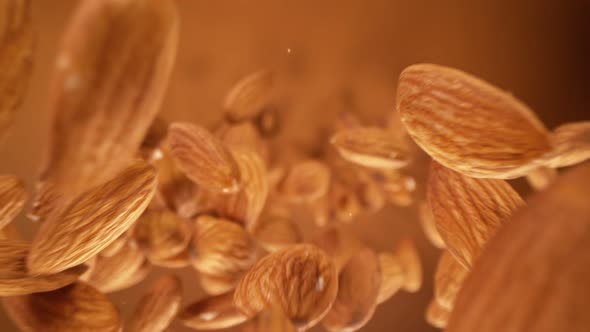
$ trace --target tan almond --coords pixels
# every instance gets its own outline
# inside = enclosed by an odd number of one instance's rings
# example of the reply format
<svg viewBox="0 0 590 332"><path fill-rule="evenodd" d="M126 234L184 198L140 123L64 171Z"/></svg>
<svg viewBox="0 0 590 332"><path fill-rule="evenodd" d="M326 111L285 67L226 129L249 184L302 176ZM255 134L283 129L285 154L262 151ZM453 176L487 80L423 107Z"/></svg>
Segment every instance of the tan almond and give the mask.
<svg viewBox="0 0 590 332"><path fill-rule="evenodd" d="M267 165L270 160L270 149L267 141L262 138L253 123L249 122L241 122L243 123L230 124L224 123L220 128L216 130L216 135L227 145L252 150L258 153Z"/></svg>
<svg viewBox="0 0 590 332"><path fill-rule="evenodd" d="M240 186L240 170L233 155L223 143L206 129L202 127L188 123L172 123L169 129L167 141L170 150L170 154L176 165L187 177L200 186L207 190L212 192L231 193L236 192Z"/></svg>
<svg viewBox="0 0 590 332"><path fill-rule="evenodd" d="M587 309L590 305L590 283L590 270L587 263L590 259L590 243L588 239L590 228L590 206L587 201L590 194L590 163L585 163L563 174L545 190L537 193L527 200L527 205L502 227L496 236L491 239L486 249L473 267L459 294L446 331L452 332L533 331L586 331L590 325L590 317Z"/></svg>
<svg viewBox="0 0 590 332"><path fill-rule="evenodd" d="M23 102L28 87L33 65L34 34L31 19L31 1L27 0L4 0L0 5L0 19L3 23L0 33L0 67L3 68L0 78L0 137L4 137L10 126L17 110Z"/></svg>
<svg viewBox="0 0 590 332"><path fill-rule="evenodd" d="M234 295L234 303L239 310L249 317L254 317L262 311L274 305L278 306L293 323L297 329L302 331L312 327L324 317L336 298L338 287L336 269L325 252L314 245L306 244L300 244L271 254L258 261L240 281Z"/></svg>
<svg viewBox="0 0 590 332"><path fill-rule="evenodd" d="M185 250L189 244L191 237L192 228L190 223L186 220L169 211L146 211L133 226L132 235L136 243L150 260L165 260L173 257L179 254Z"/></svg>
<svg viewBox="0 0 590 332"><path fill-rule="evenodd" d="M398 169L405 166L409 163L410 159L407 151L395 141L388 131L375 127L360 127L343 130L337 133L331 138L331 144L335 146L338 151L343 158L351 162L365 167L381 169Z"/></svg>
<svg viewBox="0 0 590 332"><path fill-rule="evenodd" d="M126 330L130 332L160 332L166 329L170 324L176 315L180 308L182 297L182 285L180 279L173 275L164 275L156 280L151 286L147 294L142 297L132 315Z"/></svg>
<svg viewBox="0 0 590 332"><path fill-rule="evenodd" d="M296 332L296 330L292 323L278 307L272 307L272 308L265 310L259 314L254 318L247 322L242 326L242 332L268 332L272 331L277 332Z"/></svg>
<svg viewBox="0 0 590 332"><path fill-rule="evenodd" d="M436 226L435 220L430 206L427 201L423 201L425 202L421 202L418 208L419 214L419 218L422 229L426 237L433 246L440 249L445 248L445 244L443 239L440 234Z"/></svg>
<svg viewBox="0 0 590 332"><path fill-rule="evenodd" d="M363 208L364 209L370 212L375 213L381 210L387 203L386 199L386 195L385 191L381 188L377 182L371 179L365 179L357 185L357 195L360 201Z"/></svg>
<svg viewBox="0 0 590 332"><path fill-rule="evenodd" d="M96 332L118 332L121 328L121 321L119 313L115 305L103 294L81 281L63 288L49 292L31 294L15 297L8 297L3 299L5 308L8 314L22 332L77 332L81 331Z"/></svg>
<svg viewBox="0 0 590 332"><path fill-rule="evenodd" d="M179 313L178 318L184 325L197 330L215 330L227 328L238 325L248 320L248 317L239 311L233 304L233 291L220 295L209 297L188 306Z"/></svg>
<svg viewBox="0 0 590 332"><path fill-rule="evenodd" d="M561 125L550 134L550 141L553 148L551 152L546 158L547 164L552 167L562 167L574 165L590 159L590 121L578 122Z"/></svg>
<svg viewBox="0 0 590 332"><path fill-rule="evenodd" d="M329 218L333 217L340 222L351 223L362 211L362 206L359 197L355 191L340 184L337 184L331 187L329 202Z"/></svg>
<svg viewBox="0 0 590 332"><path fill-rule="evenodd" d="M154 193L156 184L156 173L153 167L142 161L136 161L116 175L113 179L104 184L89 190L77 197L50 219L43 223L33 241L27 263L30 272L36 274L55 273L85 262L97 254L123 234L137 219L146 208Z"/></svg>
<svg viewBox="0 0 590 332"><path fill-rule="evenodd" d="M545 127L529 108L513 96L486 82L459 70L431 64L419 64L408 67L400 74L397 93L397 109L401 115L402 121L414 141L436 161L447 167L471 177L507 179L526 175L530 169L540 166L535 161L550 150L550 145Z"/></svg>
<svg viewBox="0 0 590 332"><path fill-rule="evenodd" d="M339 275L337 296L330 310L322 321L322 325L329 331L356 331L363 327L372 317L378 304L377 299L381 284L381 274L379 261L377 255L370 249L364 248L353 256L344 267Z"/></svg>
<svg viewBox="0 0 590 332"><path fill-rule="evenodd" d="M129 1L107 0L80 2L71 20L67 25L61 45L57 52L55 69L51 91L50 107L53 118L51 127L48 159L41 173L41 181L51 181L66 199L73 198L89 188L103 183L117 174L136 154L161 105L175 58L178 36L178 15L173 0L139 0Z"/></svg>
<svg viewBox="0 0 590 332"><path fill-rule="evenodd" d="M440 329L444 329L447 325L450 318L451 312L450 310L444 307L435 300L432 300L428 306L426 312L425 317L427 322L431 325L435 327Z"/></svg>
<svg viewBox="0 0 590 332"><path fill-rule="evenodd" d="M193 251L192 263L197 270L210 275L233 275L237 279L242 274L248 270L256 260L256 246L254 240L241 225L227 220L206 215L197 218L194 228L192 245Z"/></svg>
<svg viewBox="0 0 590 332"><path fill-rule="evenodd" d="M300 230L296 223L288 216L269 213L261 217L261 220L256 229L254 230L253 235L260 246L269 252L274 252L288 247L302 241L302 235Z"/></svg>
<svg viewBox="0 0 590 332"><path fill-rule="evenodd" d="M454 307L456 298L468 274L468 270L459 264L456 260L448 251L444 251L441 256L437 265L434 280L435 298L438 303L445 308L451 311Z"/></svg>
<svg viewBox="0 0 590 332"><path fill-rule="evenodd" d="M351 233L341 229L332 227L321 232L312 239L312 243L320 248L327 253L336 269L339 272L354 254L360 250L363 246L361 242L354 236Z"/></svg>
<svg viewBox="0 0 590 332"><path fill-rule="evenodd" d="M488 241L492 238L501 225L513 215L515 211L524 206L524 202L508 183L502 180L472 178L447 168L433 161L431 165L427 191L428 200L433 212L437 228L445 242L448 249L461 265L469 269L480 254Z"/></svg>
<svg viewBox="0 0 590 332"><path fill-rule="evenodd" d="M12 222L21 211L27 198L27 193L23 183L20 180L13 176L5 175L0 177L0 229L4 228L7 225Z"/></svg>
<svg viewBox="0 0 590 332"><path fill-rule="evenodd" d="M404 239L398 243L395 253L383 252L379 254L379 261L381 273L381 288L380 288L377 301L381 303L389 299L401 289L412 293L416 292L421 288L423 280L422 264L416 248L413 242L408 239Z"/></svg>
<svg viewBox="0 0 590 332"><path fill-rule="evenodd" d="M272 101L275 91L275 79L273 73L267 70L262 70L248 75L235 84L225 97L223 104L223 108L227 119L232 122L239 122L252 119L262 112Z"/></svg>
<svg viewBox="0 0 590 332"><path fill-rule="evenodd" d="M381 277L381 284L377 300L378 304L385 302L398 292L404 285L406 278L405 272L398 258L394 255L390 253L381 253L378 255Z"/></svg>
<svg viewBox="0 0 590 332"><path fill-rule="evenodd" d="M330 181L331 177L330 170L325 164L317 160L305 160L291 166L288 170L279 186L280 193L289 201L295 203L309 203L314 201L327 194L330 187Z"/></svg>
<svg viewBox="0 0 590 332"><path fill-rule="evenodd" d="M411 205L414 201L413 193L416 189L416 182L414 178L408 175L402 174L395 170L388 170L386 171L380 171L374 174L374 176L377 180L389 201L396 206L406 207Z"/></svg>
<svg viewBox="0 0 590 332"><path fill-rule="evenodd" d="M217 275L210 275L206 273L199 272L199 280L201 287L205 292L206 294L214 296L223 294L228 292L234 289L239 281L239 277L230 274L226 275L225 274Z"/></svg>

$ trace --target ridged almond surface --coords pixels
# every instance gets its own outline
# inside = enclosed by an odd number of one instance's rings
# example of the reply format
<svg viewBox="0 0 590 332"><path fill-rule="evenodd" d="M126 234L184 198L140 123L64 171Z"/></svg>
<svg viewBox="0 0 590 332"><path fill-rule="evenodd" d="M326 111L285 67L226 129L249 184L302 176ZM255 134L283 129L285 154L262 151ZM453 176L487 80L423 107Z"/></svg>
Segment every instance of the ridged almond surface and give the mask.
<svg viewBox="0 0 590 332"><path fill-rule="evenodd" d="M356 331L363 327L372 317L378 304L377 300L381 284L381 274L378 256L370 249L365 248L352 256L339 275L337 296L330 310L322 321L322 325L329 331Z"/></svg>
<svg viewBox="0 0 590 332"><path fill-rule="evenodd" d="M409 239L403 239L398 244L395 251L396 260L398 260L404 273L404 284L402 287L405 291L413 293L418 291L421 287L423 282L423 269L419 254L414 242Z"/></svg>
<svg viewBox="0 0 590 332"><path fill-rule="evenodd" d="M524 206L524 202L508 183L502 180L472 178L447 168L433 161L431 165L427 191L428 200L433 212L437 228L446 244L447 248L460 264L469 269L480 254L488 241L492 238L498 229L519 209Z"/></svg>
<svg viewBox="0 0 590 332"><path fill-rule="evenodd" d="M459 264L456 260L448 251L444 251L440 257L436 269L434 279L435 300L442 306L451 311L454 307L456 298L468 274L468 270Z"/></svg>
<svg viewBox="0 0 590 332"><path fill-rule="evenodd" d="M116 332L121 330L121 323L119 313L116 307L106 296L87 284L80 282L49 292L4 298L4 305L8 314L22 332L78 332L82 331L89 332Z"/></svg>
<svg viewBox="0 0 590 332"><path fill-rule="evenodd" d="M416 64L408 67L400 74L397 93L397 109L406 128L415 142L435 160L445 166L469 176L475 177L507 179L522 176L537 165L533 162L550 150L547 130L532 111L528 107L508 93L462 71L432 64Z"/></svg>
<svg viewBox="0 0 590 332"><path fill-rule="evenodd" d="M248 75L237 82L227 94L223 103L223 107L227 119L232 122L239 122L255 118L260 113L269 105L274 95L275 80L272 72L267 70L262 70Z"/></svg>
<svg viewBox="0 0 590 332"><path fill-rule="evenodd" d="M156 173L154 168L142 161L137 161L121 171L112 179L102 185L90 189L74 199L64 208L43 224L33 241L27 263L30 272L36 274L44 274L58 272L87 261L113 242L131 226L143 212L152 198L156 185Z"/></svg>
<svg viewBox="0 0 590 332"><path fill-rule="evenodd" d="M31 19L31 1L27 0L4 0L0 2L0 22L2 22L0 30L0 68L3 68L0 78L0 138L4 136L11 124L14 115L24 99L32 71L33 63L34 34Z"/></svg>
<svg viewBox="0 0 590 332"><path fill-rule="evenodd" d="M229 292L220 295L209 297L192 304L185 308L179 313L178 318L184 325L197 330L215 330L227 328L240 324L248 320L248 317L239 311L233 304L233 292Z"/></svg>
<svg viewBox="0 0 590 332"><path fill-rule="evenodd" d="M26 190L22 181L13 176L5 175L0 177L0 229L1 229L13 221L15 217L19 214L23 207L27 198Z"/></svg>
<svg viewBox="0 0 590 332"><path fill-rule="evenodd" d="M569 166L580 163L586 160L590 159L590 121L578 122L562 125L555 129L550 135L550 141L553 147L552 151L549 155L547 162L552 167L562 167Z"/></svg>
<svg viewBox="0 0 590 332"><path fill-rule="evenodd" d="M151 286L147 294L142 297L134 312L131 317L126 329L129 332L160 332L164 330L168 327L179 310L182 298L182 285L180 279L173 275L164 275L156 280Z"/></svg>
<svg viewBox="0 0 590 332"><path fill-rule="evenodd" d="M254 317L262 311L272 306L278 306L293 323L297 329L302 331L312 327L325 316L335 300L338 288L338 282L336 270L326 253L314 245L306 244L300 244L268 255L257 262L240 281L234 295L234 303L238 309L249 317Z"/></svg>
<svg viewBox="0 0 590 332"><path fill-rule="evenodd" d="M487 248L472 269L460 292L446 331L453 332L490 332L494 331L513 332L529 331L542 332L565 331L587 331L590 324L590 317L587 309L590 305L590 269L587 263L590 259L590 206L587 201L590 194L590 163L585 163L563 174L546 190L536 193L527 201L527 205L508 222L489 243Z"/></svg>
<svg viewBox="0 0 590 332"><path fill-rule="evenodd" d="M132 234L136 243L144 252L150 260L164 260L179 254L187 248L191 238L192 227L188 220L182 219L172 212L163 210L164 211L146 211L137 221L133 226Z"/></svg>
<svg viewBox="0 0 590 332"><path fill-rule="evenodd" d="M173 123L169 129L167 141L171 156L177 166L187 177L200 186L207 190L212 192L231 193L236 192L240 186L240 170L233 156L229 150L222 142L206 129L202 127L188 123Z"/></svg>
<svg viewBox="0 0 590 332"><path fill-rule="evenodd" d="M68 200L89 188L100 184L111 178L135 156L147 132L161 105L175 58L178 35L178 16L173 0L105 0L80 2L65 30L63 40L58 50L49 106L53 116L53 120L50 132L49 158L41 174L41 181L50 180Z"/></svg>
<svg viewBox="0 0 590 332"><path fill-rule="evenodd" d="M313 202L327 194L330 187L330 181L331 177L330 170L325 164L320 161L314 160L306 160L297 163L291 166L285 175L280 185L279 190L284 197L290 201L296 203L306 203Z"/></svg>

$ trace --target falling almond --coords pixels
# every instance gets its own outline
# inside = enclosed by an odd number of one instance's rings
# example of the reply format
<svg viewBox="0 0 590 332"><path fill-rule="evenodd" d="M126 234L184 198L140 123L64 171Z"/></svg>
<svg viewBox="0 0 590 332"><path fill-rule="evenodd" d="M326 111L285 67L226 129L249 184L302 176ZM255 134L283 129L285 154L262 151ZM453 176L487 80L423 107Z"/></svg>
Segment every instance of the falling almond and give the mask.
<svg viewBox="0 0 590 332"><path fill-rule="evenodd" d="M179 217L173 212L165 211L146 211L138 220L135 224L132 231L133 237L136 243L151 260L161 261L179 254L186 249L190 241L192 228L190 222Z"/></svg>
<svg viewBox="0 0 590 332"><path fill-rule="evenodd" d="M302 236L300 229L297 225L289 216L284 216L270 213L266 215L264 213L259 223L253 234L259 245L263 247L266 251L272 252L287 248L289 246L301 242Z"/></svg>
<svg viewBox="0 0 590 332"><path fill-rule="evenodd" d="M127 331L132 332L159 332L166 329L176 315L180 308L182 292L182 285L179 279L173 275L165 275L155 281L146 295L142 297L137 307L131 317L130 321L127 325Z"/></svg>
<svg viewBox="0 0 590 332"><path fill-rule="evenodd" d="M441 256L437 265L434 279L435 287L435 298L438 303L449 310L454 308L456 298L462 286L464 281L468 274L468 270L461 266L449 252L445 251Z"/></svg>
<svg viewBox="0 0 590 332"><path fill-rule="evenodd" d="M242 323L249 319L233 305L233 292L229 292L217 296L209 297L188 306L179 313L178 318L184 325L197 330L214 330L228 328Z"/></svg>
<svg viewBox="0 0 590 332"><path fill-rule="evenodd" d="M292 323L279 308L275 307L271 307L273 308L265 310L242 326L242 332L268 332L272 331L281 332L296 332L296 330Z"/></svg>
<svg viewBox="0 0 590 332"><path fill-rule="evenodd" d="M315 160L305 160L293 165L285 175L280 185L279 190L282 195L291 202L298 203L313 202L327 194L330 187L330 180L331 176L329 168L322 162Z"/></svg>
<svg viewBox="0 0 590 332"><path fill-rule="evenodd" d="M227 119L233 122L238 122L254 118L266 108L271 103L274 96L275 79L273 73L267 70L261 70L245 77L238 82L229 92L226 96L223 105Z"/></svg>

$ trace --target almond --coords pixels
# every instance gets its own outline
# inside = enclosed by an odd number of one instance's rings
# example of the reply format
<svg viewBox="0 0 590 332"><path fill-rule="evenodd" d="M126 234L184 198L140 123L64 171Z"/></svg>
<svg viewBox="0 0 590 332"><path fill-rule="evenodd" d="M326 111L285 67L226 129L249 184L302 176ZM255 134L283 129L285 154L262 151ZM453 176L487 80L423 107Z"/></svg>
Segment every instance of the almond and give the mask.
<svg viewBox="0 0 590 332"><path fill-rule="evenodd" d="M255 118L260 113L271 103L274 96L275 79L273 73L267 70L262 70L251 74L243 78L237 83L232 88L226 96L223 103L223 107L227 119L232 122L239 122Z"/></svg>
<svg viewBox="0 0 590 332"><path fill-rule="evenodd" d="M114 241L106 247L100 252L100 255L106 257L111 257L115 255L116 254L127 245L128 241L128 235L129 234L125 233L120 236Z"/></svg>
<svg viewBox="0 0 590 332"><path fill-rule="evenodd" d="M49 332L72 332L87 331L116 332L121 330L121 322L118 310L112 302L103 294L92 287L81 282L76 283L54 291L4 298L4 304L6 311L21 331L28 332L44 331Z"/></svg>
<svg viewBox="0 0 590 332"><path fill-rule="evenodd" d="M256 239L259 245L269 252L274 252L288 247L302 241L302 235L300 230L295 222L289 216L269 213L261 218L261 220L256 229L254 230L253 235Z"/></svg>
<svg viewBox="0 0 590 332"><path fill-rule="evenodd" d="M529 170L538 166L535 161L549 151L551 147L545 127L528 107L511 95L490 84L459 70L431 64L419 64L408 67L400 74L397 93L397 109L400 113L402 121L414 141L436 161L444 166L472 177L505 179L519 177L527 174Z"/></svg>
<svg viewBox="0 0 590 332"><path fill-rule="evenodd" d="M222 140L224 144L245 149L250 149L258 153L267 164L270 158L270 151L268 142L262 139L255 126L250 122L241 122L243 123L229 124L224 123L220 128L216 130L216 135Z"/></svg>
<svg viewBox="0 0 590 332"><path fill-rule="evenodd" d="M262 312L254 318L244 324L242 328L242 332L267 332L271 331L282 332L296 332L296 331L292 323L279 308L273 307L273 308L266 310Z"/></svg>
<svg viewBox="0 0 590 332"><path fill-rule="evenodd" d="M550 183L555 180L558 174L556 170L548 167L543 166L532 170L526 175L526 179L531 187L536 190L542 190L549 186Z"/></svg>
<svg viewBox="0 0 590 332"><path fill-rule="evenodd" d="M234 292L229 292L224 294L207 298L192 304L185 308L179 313L178 318L185 326L199 330L214 330L228 328L243 323L249 318L239 311L233 303Z"/></svg>
<svg viewBox="0 0 590 332"><path fill-rule="evenodd" d="M315 245L301 244L270 254L257 262L240 281L234 295L234 303L239 310L249 317L253 317L271 306L278 306L293 323L298 330L305 330L313 326L323 318L335 300L338 287L336 270L327 255Z"/></svg>
<svg viewBox="0 0 590 332"><path fill-rule="evenodd" d="M206 273L200 272L199 275L199 281L202 289L209 295L220 295L230 291L234 289L236 285L239 278L236 278L236 276L228 275L217 275L213 276Z"/></svg>
<svg viewBox="0 0 590 332"><path fill-rule="evenodd" d="M472 178L447 168L433 161L431 167L427 191L429 203L432 209L436 225L450 252L461 265L468 269L472 266L473 262L481 253L486 244L494 235L501 225L513 215L515 211L524 206L524 202L508 183L502 180Z"/></svg>
<svg viewBox="0 0 590 332"><path fill-rule="evenodd" d="M5 175L0 177L0 230L13 221L22 209L27 198L27 194L24 185L20 180L13 176Z"/></svg>
<svg viewBox="0 0 590 332"><path fill-rule="evenodd" d="M144 252L150 260L163 260L178 255L186 249L190 242L192 229L190 223L186 220L179 217L173 213L168 211L146 211L138 220L134 225L132 232L133 237L136 243Z"/></svg>
<svg viewBox="0 0 590 332"><path fill-rule="evenodd" d="M433 246L437 248L441 249L445 247L445 243L437 229L432 210L430 206L426 200L419 205L419 219L424 233L426 237Z"/></svg>
<svg viewBox="0 0 590 332"><path fill-rule="evenodd" d="M190 244L187 248L175 256L166 258L161 260L152 258L150 261L153 265L171 269L177 269L187 267L191 265L191 255L190 250L191 252Z"/></svg>
<svg viewBox="0 0 590 332"><path fill-rule="evenodd" d="M146 208L155 190L156 182L156 174L154 168L141 161L137 161L123 170L107 183L91 189L78 196L51 218L43 223L32 244L27 263L30 272L36 274L55 273L85 262L97 254L114 241L132 225Z"/></svg>
<svg viewBox="0 0 590 332"><path fill-rule="evenodd" d="M377 303L383 303L397 293L403 286L406 278L405 273L400 261L393 254L387 253L381 253L378 255L381 277L381 283L379 293L377 299Z"/></svg>
<svg viewBox="0 0 590 332"><path fill-rule="evenodd" d="M132 332L159 332L165 330L179 311L182 298L182 285L180 280L175 275L164 275L156 280L152 285L148 293L141 298L127 326L127 331Z"/></svg>
<svg viewBox="0 0 590 332"><path fill-rule="evenodd" d="M448 251L444 251L439 260L436 269L434 281L435 287L435 298L438 303L445 308L451 311L454 307L456 298L468 274L468 270L461 266Z"/></svg>
<svg viewBox="0 0 590 332"><path fill-rule="evenodd" d="M280 132L281 128L281 114L277 107L267 106L262 112L258 114L254 120L254 123L258 131L262 137L270 139L277 136Z"/></svg>
<svg viewBox="0 0 590 332"><path fill-rule="evenodd" d="M168 132L168 128L169 126L168 122L158 115L153 121L147 131L140 146L139 151L139 156L145 160L152 161L159 160L162 156L161 146L162 146Z"/></svg>
<svg viewBox="0 0 590 332"><path fill-rule="evenodd" d="M295 203L306 203L313 202L327 194L330 187L330 178L331 176L329 168L322 162L315 160L305 160L291 166L287 172L279 186L280 193L289 201Z"/></svg>

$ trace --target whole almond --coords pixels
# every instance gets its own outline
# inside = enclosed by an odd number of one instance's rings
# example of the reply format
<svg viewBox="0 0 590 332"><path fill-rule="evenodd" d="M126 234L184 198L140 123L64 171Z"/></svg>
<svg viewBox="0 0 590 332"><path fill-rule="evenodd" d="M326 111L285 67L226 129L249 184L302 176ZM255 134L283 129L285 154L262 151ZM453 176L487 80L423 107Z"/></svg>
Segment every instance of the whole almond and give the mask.
<svg viewBox="0 0 590 332"><path fill-rule="evenodd" d="M27 263L30 272L36 274L55 273L85 262L97 254L114 241L132 225L146 208L154 193L156 184L156 174L154 168L142 161L136 161L103 185L90 189L74 199L62 210L43 223L33 241Z"/></svg>
<svg viewBox="0 0 590 332"><path fill-rule="evenodd" d="M401 266L405 276L404 281L403 289L408 292L416 292L421 288L423 280L423 272L421 260L414 242L409 239L403 239L398 243L394 254L396 259Z"/></svg>
<svg viewBox="0 0 590 332"><path fill-rule="evenodd" d="M397 93L397 109L406 128L415 142L435 160L445 166L469 176L476 177L507 179L526 175L529 170L538 166L535 160L547 153L551 148L545 127L528 107L511 95L479 79L459 70L431 64L419 64L408 67L400 74Z"/></svg>
<svg viewBox="0 0 590 332"><path fill-rule="evenodd" d="M22 209L27 198L27 194L24 185L20 180L13 176L5 175L0 177L0 230L13 221Z"/></svg>
<svg viewBox="0 0 590 332"><path fill-rule="evenodd" d="M578 122L562 125L555 129L550 135L550 141L553 149L546 158L548 164L552 167L562 167L569 166L580 163L590 158L590 121Z"/></svg>
<svg viewBox="0 0 590 332"><path fill-rule="evenodd" d="M4 304L6 311L21 331L28 332L44 331L49 332L77 332L81 331L96 332L115 332L120 331L121 327L119 312L113 303L104 295L92 287L81 282L76 283L50 292L32 294L15 297L4 298Z"/></svg>
<svg viewBox="0 0 590 332"><path fill-rule="evenodd" d="M324 317L334 302L338 288L338 282L336 270L327 255L316 246L308 244L300 244L271 254L258 261L246 274L239 283L234 295L234 303L239 310L249 317L254 317L262 311L272 306L278 306L293 323L297 329L302 331L312 327Z"/></svg>
<svg viewBox="0 0 590 332"><path fill-rule="evenodd" d="M226 96L223 103L223 107L227 119L232 122L238 122L255 118L260 113L271 103L274 93L275 80L272 72L267 70L262 70L251 74L243 78L237 83L232 88Z"/></svg>
<svg viewBox="0 0 590 332"><path fill-rule="evenodd" d="M231 193L235 192L239 189L240 183L240 170L233 156L225 145L205 128L195 125L187 123L173 123L169 129L167 140L171 156L178 168L190 179L205 189L212 192Z"/></svg>
<svg viewBox="0 0 590 332"><path fill-rule="evenodd" d="M462 266L469 269L480 254L487 243L501 226L507 220L513 215L515 211L524 206L524 202L508 183L502 180L472 178L447 168L433 161L431 165L427 191L428 200L433 212L437 228L445 242L449 251Z"/></svg>
<svg viewBox="0 0 590 332"><path fill-rule="evenodd" d="M377 299L381 284L381 274L379 262L377 255L370 249L364 248L354 255L352 257L340 272L338 280L338 291L337 296L330 310L322 321L322 325L329 331L356 331L363 327L372 317L378 304Z"/></svg>
<svg viewBox="0 0 590 332"><path fill-rule="evenodd" d="M178 318L184 325L197 330L214 330L228 328L242 323L249 319L233 305L233 291L220 295L209 297L192 304L185 308L179 313Z"/></svg>
<svg viewBox="0 0 590 332"><path fill-rule="evenodd" d="M239 278L236 278L236 276L228 275L210 275L206 273L200 272L198 274L200 284L205 293L212 296L219 295L226 293L234 289L237 283Z"/></svg>
<svg viewBox="0 0 590 332"><path fill-rule="evenodd" d="M153 265L171 269L175 269L187 267L191 265L191 255L190 251L192 250L190 244L185 250L174 256L163 259L155 259L152 257L150 261Z"/></svg>
<svg viewBox="0 0 590 332"><path fill-rule="evenodd" d="M141 248L150 260L163 260L170 258L179 254L186 249L190 241L192 229L190 223L186 220L179 217L173 212L165 211L146 211L133 226L132 234L136 244Z"/></svg>
<svg viewBox="0 0 590 332"><path fill-rule="evenodd" d="M440 305L449 310L454 308L456 298L468 274L468 270L459 264L456 260L448 251L444 251L441 256L437 265L434 279L435 299Z"/></svg>
<svg viewBox="0 0 590 332"><path fill-rule="evenodd" d="M270 148L268 142L261 137L256 128L251 122L243 122L241 123L231 124L225 123L218 129L216 131L216 135L228 146L230 146L253 150L259 154L267 165L270 160Z"/></svg>
<svg viewBox="0 0 590 332"><path fill-rule="evenodd" d="M127 331L132 332L159 332L165 330L179 311L182 298L182 285L180 279L173 275L164 275L156 280L152 285L148 293L141 298L127 326Z"/></svg>
<svg viewBox="0 0 590 332"><path fill-rule="evenodd" d="M305 160L291 166L288 170L279 186L280 193L288 200L295 203L307 203L312 202L327 194L330 187L330 178L331 176L329 168L322 162L315 160Z"/></svg>
<svg viewBox="0 0 590 332"><path fill-rule="evenodd" d="M135 156L147 132L161 105L175 58L178 36L178 16L173 0L106 0L106 1L81 1L66 29L57 54L56 65L51 92L50 108L53 115L51 130L48 159L41 175L41 181L50 180L67 199L80 195L86 188L96 186L111 178Z"/></svg>

